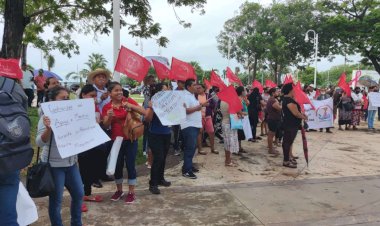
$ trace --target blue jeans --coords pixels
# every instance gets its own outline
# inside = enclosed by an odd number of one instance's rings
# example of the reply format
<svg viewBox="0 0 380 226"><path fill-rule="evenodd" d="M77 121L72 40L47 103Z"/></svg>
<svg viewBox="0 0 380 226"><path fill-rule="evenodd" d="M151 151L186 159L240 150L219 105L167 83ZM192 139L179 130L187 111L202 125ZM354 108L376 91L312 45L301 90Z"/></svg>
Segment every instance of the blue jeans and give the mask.
<svg viewBox="0 0 380 226"><path fill-rule="evenodd" d="M372 129L374 125L374 121L376 112L376 110L369 110L368 113L368 128L371 129Z"/></svg>
<svg viewBox="0 0 380 226"><path fill-rule="evenodd" d="M19 187L19 181L20 183L19 175L20 171L18 170L10 173L2 174L0 172L0 225L14 226L18 226L17 219L16 204Z"/></svg>
<svg viewBox="0 0 380 226"><path fill-rule="evenodd" d="M183 172L181 173L185 173L192 172L193 163L192 163L196 148L197 142L197 137L199 133L200 128L191 127L187 127L181 131L183 136L184 146L184 162L182 170Z"/></svg>
<svg viewBox="0 0 380 226"><path fill-rule="evenodd" d="M135 163L137 155L138 145L138 141L123 140L119 153L118 157L114 177L115 175L115 183L118 184L122 184L123 182L123 175L124 161L126 166L128 174L128 185L136 185L137 181L137 175L135 165Z"/></svg>
<svg viewBox="0 0 380 226"><path fill-rule="evenodd" d="M71 226L81 226L82 224L81 217L82 213L81 211L82 201L84 194L83 185L78 166L76 164L70 167L52 167L52 172L55 184L55 189L54 193L49 196L49 215L52 226L63 226L61 216L61 209L64 187L66 187L69 192L71 196L71 209L70 207L71 215Z"/></svg>

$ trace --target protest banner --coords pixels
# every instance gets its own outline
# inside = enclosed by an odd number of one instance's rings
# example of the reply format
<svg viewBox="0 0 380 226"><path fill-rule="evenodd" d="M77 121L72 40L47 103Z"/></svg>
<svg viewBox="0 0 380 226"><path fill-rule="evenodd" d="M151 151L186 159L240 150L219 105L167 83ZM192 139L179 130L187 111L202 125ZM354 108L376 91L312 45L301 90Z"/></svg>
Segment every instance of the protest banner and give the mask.
<svg viewBox="0 0 380 226"><path fill-rule="evenodd" d="M186 110L184 106L183 91L162 91L155 94L152 98L152 106L154 111L160 120L162 124L166 126L177 125L184 121L186 118Z"/></svg>
<svg viewBox="0 0 380 226"><path fill-rule="evenodd" d="M51 122L51 126L58 149L59 153L62 158L66 158L86 151L110 140L110 139L107 135L96 122L94 99L81 99L79 100L56 101L43 103L41 105L44 115L49 117Z"/></svg>
<svg viewBox="0 0 380 226"><path fill-rule="evenodd" d="M307 104L304 105L305 109L305 113L308 117L307 123L308 123L310 129L314 129L327 128L333 127L333 100L334 99L331 98L324 100L313 100L312 103L314 107L314 110L311 105Z"/></svg>
<svg viewBox="0 0 380 226"><path fill-rule="evenodd" d="M37 208L34 202L30 196L28 192L22 183L20 181L19 186L19 190L17 196L16 206L17 216L17 223L21 226L23 226L30 225L38 220L38 215Z"/></svg>
<svg viewBox="0 0 380 226"><path fill-rule="evenodd" d="M371 106L376 107L380 107L380 93L374 92L370 92L369 94L368 92L369 103Z"/></svg>

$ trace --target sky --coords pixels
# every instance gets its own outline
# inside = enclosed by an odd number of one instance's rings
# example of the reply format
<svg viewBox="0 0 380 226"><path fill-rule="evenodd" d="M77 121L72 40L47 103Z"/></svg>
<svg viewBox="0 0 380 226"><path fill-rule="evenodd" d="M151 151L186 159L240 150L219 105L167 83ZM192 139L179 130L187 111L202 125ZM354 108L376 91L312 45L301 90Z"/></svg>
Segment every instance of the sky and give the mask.
<svg viewBox="0 0 380 226"><path fill-rule="evenodd" d="M246 0L208 0L205 8L206 14L200 16L198 12L192 13L190 8L176 8L177 13L181 19L192 23L192 27L185 29L178 22L171 6L167 4L166 0L155 0L151 2L153 21L160 23L162 28L161 35L167 37L170 41L167 48L160 48L161 55L169 59L173 56L184 61L195 61L199 62L202 68L206 70L213 68L221 71L228 66L234 68L237 66L243 69L242 65L233 60L229 61L218 52L216 38L222 29L225 21L232 17L238 11L239 7ZM52 70L63 77L68 73L86 68L85 63L91 53L100 53L104 55L108 62L108 68L113 70L113 38L112 33L108 36L99 34L96 41L91 35L72 34L73 38L80 47L80 54L68 58L57 51L50 53L56 58L56 64ZM140 40L136 46L136 38L133 38L127 34L127 28L122 28L121 33L121 44L134 51L145 56L158 55L159 47L154 40L142 40L143 52L141 50ZM30 46L28 47L28 63L35 68L47 68L45 59L42 59L41 51ZM338 55L334 61L330 62L326 59L322 59L318 64L318 71L324 71L335 65L344 64L344 57ZM361 57L355 56L350 56L349 59L355 63L359 61ZM271 0L261 0L260 3L265 5L270 4ZM53 35L47 31L42 35L48 38Z"/></svg>

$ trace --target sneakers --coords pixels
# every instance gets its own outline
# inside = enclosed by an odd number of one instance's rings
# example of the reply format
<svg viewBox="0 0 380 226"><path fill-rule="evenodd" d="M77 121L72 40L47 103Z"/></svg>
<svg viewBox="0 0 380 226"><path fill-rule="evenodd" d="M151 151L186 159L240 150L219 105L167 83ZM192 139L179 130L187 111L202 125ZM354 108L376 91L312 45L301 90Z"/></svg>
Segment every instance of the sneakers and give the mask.
<svg viewBox="0 0 380 226"><path fill-rule="evenodd" d="M186 178L193 179L197 179L197 177L193 172L189 172L187 173L183 173L183 176Z"/></svg>
<svg viewBox="0 0 380 226"><path fill-rule="evenodd" d="M160 190L159 190L158 186L149 186L149 190L152 194L156 194L156 195L160 194Z"/></svg>
<svg viewBox="0 0 380 226"><path fill-rule="evenodd" d="M283 162L283 166L285 167L292 168L297 168L297 165L290 161L286 162Z"/></svg>
<svg viewBox="0 0 380 226"><path fill-rule="evenodd" d="M181 153L180 150L174 150L174 155L176 156L180 156Z"/></svg>
<svg viewBox="0 0 380 226"><path fill-rule="evenodd" d="M135 194L129 193L128 194L125 200L126 204L133 204L134 203L136 199Z"/></svg>
<svg viewBox="0 0 380 226"><path fill-rule="evenodd" d="M192 167L192 172L194 173L198 173L199 171L200 170L194 167Z"/></svg>
<svg viewBox="0 0 380 226"><path fill-rule="evenodd" d="M123 191L117 191L113 194L115 195L112 195L111 200L112 201L117 201L121 199L124 195Z"/></svg>

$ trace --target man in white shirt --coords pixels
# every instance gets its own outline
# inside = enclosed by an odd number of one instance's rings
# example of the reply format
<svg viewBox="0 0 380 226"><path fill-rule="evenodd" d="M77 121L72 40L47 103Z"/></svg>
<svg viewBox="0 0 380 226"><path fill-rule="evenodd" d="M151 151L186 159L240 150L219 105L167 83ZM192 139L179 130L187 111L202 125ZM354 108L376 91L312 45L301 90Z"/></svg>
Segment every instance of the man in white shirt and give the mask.
<svg viewBox="0 0 380 226"><path fill-rule="evenodd" d="M368 120L367 118L368 124L368 130L371 131L375 131L374 125L374 121L376 113L378 107L373 106L372 94L378 91L376 86L371 86L373 87L369 87L368 96L369 103L368 110Z"/></svg>
<svg viewBox="0 0 380 226"><path fill-rule="evenodd" d="M184 163L182 169L182 175L187 178L193 179L197 178L193 171L194 171L193 164L193 158L195 153L197 142L197 137L202 126L202 120L201 109L207 105L207 102L203 104L200 104L193 94L196 92L196 82L192 79L188 79L185 83L185 88L183 96L184 96L186 112L186 119L180 126L183 137L184 145Z"/></svg>
<svg viewBox="0 0 380 226"><path fill-rule="evenodd" d="M26 95L27 95L28 99L28 107L31 107L33 99L34 99L34 93L33 88L34 80L33 82L34 77L33 72L27 69L27 65L24 63L23 63L21 68L22 68L23 75L22 82L22 86Z"/></svg>

